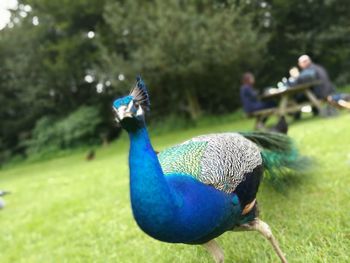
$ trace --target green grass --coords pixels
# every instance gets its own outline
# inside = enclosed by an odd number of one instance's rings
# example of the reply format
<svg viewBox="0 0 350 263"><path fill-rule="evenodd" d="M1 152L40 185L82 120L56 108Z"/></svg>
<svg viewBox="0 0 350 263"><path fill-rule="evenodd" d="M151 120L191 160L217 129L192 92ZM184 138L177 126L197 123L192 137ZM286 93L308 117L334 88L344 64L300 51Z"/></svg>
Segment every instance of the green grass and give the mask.
<svg viewBox="0 0 350 263"><path fill-rule="evenodd" d="M0 171L0 188L12 191L12 195L6 197L7 207L0 212L0 263L22 262L98 262L139 263L148 262L213 262L210 256L202 247L177 244L167 244L156 241L141 232L132 218L129 199L127 158L128 142L125 133L120 140L107 147L98 149L94 161L86 162L82 151L69 156L38 162L20 164ZM261 211L261 217L270 224L290 262L350 262L350 115L346 113L336 118L307 120L291 125L290 133L304 153L318 160L317 168L297 185L292 185L286 193L276 191L268 185L263 184L258 195ZM269 244L258 233L246 232L244 233L226 233L217 240L224 249L227 262L279 262ZM198 134L223 131L246 130L253 126L252 120L240 120L228 117L202 123L190 129L153 137L153 145L158 150Z"/></svg>

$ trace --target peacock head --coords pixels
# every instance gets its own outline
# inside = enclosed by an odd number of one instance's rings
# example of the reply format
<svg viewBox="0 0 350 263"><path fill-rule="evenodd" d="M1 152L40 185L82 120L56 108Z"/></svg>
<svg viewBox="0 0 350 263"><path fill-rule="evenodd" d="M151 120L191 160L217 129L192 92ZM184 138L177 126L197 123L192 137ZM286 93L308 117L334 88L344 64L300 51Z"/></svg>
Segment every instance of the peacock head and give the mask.
<svg viewBox="0 0 350 263"><path fill-rule="evenodd" d="M133 131L139 128L144 126L145 120L145 112L149 111L150 103L149 97L146 86L144 82L139 75L136 79L136 85L131 91L129 95L115 100L113 104L113 108L115 112L116 116L116 121L121 124L122 127L128 131Z"/></svg>

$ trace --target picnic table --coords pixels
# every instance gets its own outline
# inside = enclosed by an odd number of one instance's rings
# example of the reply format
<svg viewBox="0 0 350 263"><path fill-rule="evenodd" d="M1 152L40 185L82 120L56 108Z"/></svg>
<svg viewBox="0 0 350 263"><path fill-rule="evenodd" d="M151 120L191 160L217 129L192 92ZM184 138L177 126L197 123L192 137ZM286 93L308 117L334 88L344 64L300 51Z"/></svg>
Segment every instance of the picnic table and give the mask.
<svg viewBox="0 0 350 263"><path fill-rule="evenodd" d="M279 117L285 116L286 114L291 113L299 112L304 106L313 106L317 108L322 113L322 102L315 96L311 90L312 86L319 84L319 81L315 81L311 82L297 85L283 89L275 89L275 91L270 93L266 93L260 96L260 99L265 100L274 100L278 101L278 106L273 108L266 109L253 112L250 115L257 118L256 126L257 128L263 118L271 115L275 115ZM297 103L294 99L295 94L304 94L307 101L302 103Z"/></svg>

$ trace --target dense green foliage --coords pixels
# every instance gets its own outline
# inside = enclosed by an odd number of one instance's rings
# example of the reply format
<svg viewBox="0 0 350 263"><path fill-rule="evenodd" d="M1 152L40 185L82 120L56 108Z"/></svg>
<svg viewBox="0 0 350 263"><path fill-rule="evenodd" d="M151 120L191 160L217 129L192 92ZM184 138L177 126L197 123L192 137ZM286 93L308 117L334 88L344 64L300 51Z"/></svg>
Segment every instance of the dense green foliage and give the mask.
<svg viewBox="0 0 350 263"><path fill-rule="evenodd" d="M164 114L187 112L193 120L203 111L215 113L237 107L238 103L238 96L233 90L238 87L237 83L244 68L258 67L261 62L266 39L253 29L250 16L244 16L241 9L232 3L223 4L216 1L188 1L184 2L176 0L166 1L159 0L151 1L130 1L107 3L104 16L109 34L103 34L98 41L103 47L105 60L101 61L100 74L110 79L116 78L115 70L120 71L129 79L133 79L135 72L142 72L146 78L153 94L152 100L155 106L151 110L157 114Z"/></svg>
<svg viewBox="0 0 350 263"><path fill-rule="evenodd" d="M61 120L54 120L47 117L44 117L37 122L33 130L31 139L25 142L28 145L28 154L43 152L50 152L73 147L78 145L91 144L91 137L98 132L98 125L101 124L101 118L98 110L92 107L83 106L66 117Z"/></svg>
<svg viewBox="0 0 350 263"><path fill-rule="evenodd" d="M60 158L28 164L22 164L0 171L1 187L13 193L6 197L7 207L0 211L0 245L1 249L0 262L7 263L66 262L70 263L111 262L125 263L134 262L144 263L148 262L161 263L176 262L191 263L195 262L212 263L212 258L203 248L196 246L169 244L157 241L144 234L138 227L132 217L129 196L129 186L127 160L128 140L124 133L121 139L107 147L97 148L95 161L89 162L85 161L85 152L79 152ZM291 127L290 134L302 153L316 159L317 167L311 174L307 174L298 184L293 184L286 187L288 191L278 192L263 182L258 194L258 200L262 219L269 223L289 262L336 262L343 263L350 262L349 248L350 244L349 233L350 229L349 212L350 157L349 152L350 138L346 132L350 129L350 117L348 113L336 118L307 120ZM256 232L227 233L217 240L225 252L227 262L279 262L270 244ZM253 126L253 120L232 121L231 117L227 117L213 125L212 121L194 128L151 137L154 147L159 150L197 135L220 131L247 130Z"/></svg>
<svg viewBox="0 0 350 263"><path fill-rule="evenodd" d="M261 77L268 81L278 76L287 75L288 68L296 64L296 58L304 53L309 54L314 60L327 68L333 80L339 85L349 84L350 80L350 51L348 47L350 42L350 15L350 8L348 0L311 0L303 1L293 0L289 1L283 0L268 0L266 8L271 19L270 26L264 30L270 34L270 40L267 47L269 56L266 59L266 65L273 65L273 68L267 71L263 71ZM259 16L266 16L266 11Z"/></svg>
<svg viewBox="0 0 350 263"><path fill-rule="evenodd" d="M35 124L43 117L53 120L61 120L84 104L100 109L101 125L105 138L112 139L116 134L110 107L112 99L128 92L136 74L143 73L152 94L152 114L157 121L171 115L180 117L189 122L204 114L218 114L228 112L240 106L238 92L241 74L249 69L257 75L258 86L272 85L286 75L290 66L295 65L298 55L306 52L329 69L332 79L341 84L348 83L350 78L349 39L350 7L345 0L288 1L284 0L224 0L187 1L97 0L20 0L18 9L13 11L12 21L8 27L0 31L0 116L1 120L0 137L0 164L12 155L28 153L26 141L32 141ZM100 137L100 130L87 139L97 141Z"/></svg>

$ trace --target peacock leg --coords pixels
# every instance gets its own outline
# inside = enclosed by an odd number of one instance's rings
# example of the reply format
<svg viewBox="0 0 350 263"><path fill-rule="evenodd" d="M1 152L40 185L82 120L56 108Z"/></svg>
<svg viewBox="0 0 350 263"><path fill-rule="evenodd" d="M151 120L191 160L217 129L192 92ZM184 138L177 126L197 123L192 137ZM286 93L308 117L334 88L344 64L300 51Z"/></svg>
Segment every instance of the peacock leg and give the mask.
<svg viewBox="0 0 350 263"><path fill-rule="evenodd" d="M271 230L268 224L258 218L256 218L256 219L246 224L240 225L239 229L236 230L253 230L257 231L262 234L265 238L269 240L269 241L272 245L275 251L283 263L287 263L288 262L279 246L278 242L277 241L273 235Z"/></svg>
<svg viewBox="0 0 350 263"><path fill-rule="evenodd" d="M224 255L223 251L216 241L213 239L208 242L204 244L203 245L213 257L216 263L223 263L224 261Z"/></svg>

